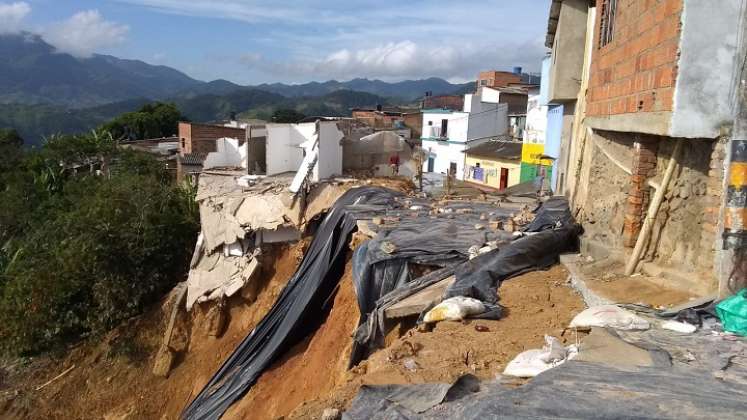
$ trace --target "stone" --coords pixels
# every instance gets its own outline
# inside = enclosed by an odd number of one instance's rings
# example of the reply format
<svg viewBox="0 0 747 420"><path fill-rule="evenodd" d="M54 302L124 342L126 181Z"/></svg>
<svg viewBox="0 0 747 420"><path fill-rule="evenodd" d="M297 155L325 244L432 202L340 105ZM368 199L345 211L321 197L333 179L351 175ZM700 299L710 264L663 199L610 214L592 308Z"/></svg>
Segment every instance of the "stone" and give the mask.
<svg viewBox="0 0 747 420"><path fill-rule="evenodd" d="M322 412L321 420L338 420L342 417L341 416L340 410L333 408L329 407L329 408L324 409L323 414Z"/></svg>
<svg viewBox="0 0 747 420"><path fill-rule="evenodd" d="M215 337L217 338L221 336L225 329L227 319L225 306L222 300L209 308L205 318L205 331L207 336Z"/></svg>
<svg viewBox="0 0 747 420"><path fill-rule="evenodd" d="M159 350L155 358L154 365L152 371L154 375L162 377L167 377L169 373L174 359L174 355L171 349L166 346L162 346Z"/></svg>

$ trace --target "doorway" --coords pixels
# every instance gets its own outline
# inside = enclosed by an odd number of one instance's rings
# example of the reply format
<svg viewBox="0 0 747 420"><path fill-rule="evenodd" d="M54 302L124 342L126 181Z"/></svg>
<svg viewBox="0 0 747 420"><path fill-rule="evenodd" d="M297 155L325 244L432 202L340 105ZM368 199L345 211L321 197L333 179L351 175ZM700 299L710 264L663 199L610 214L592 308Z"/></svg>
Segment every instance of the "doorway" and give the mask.
<svg viewBox="0 0 747 420"><path fill-rule="evenodd" d="M455 162L450 162L449 173L449 175L453 176L456 175L457 171L457 163Z"/></svg>
<svg viewBox="0 0 747 420"><path fill-rule="evenodd" d="M428 158L427 167L427 172L432 173L430 172L434 172L434 164L435 164L433 156Z"/></svg>
<svg viewBox="0 0 747 420"><path fill-rule="evenodd" d="M506 168L501 168L500 172L500 176L499 189L503 189L507 188L508 184L509 170Z"/></svg>

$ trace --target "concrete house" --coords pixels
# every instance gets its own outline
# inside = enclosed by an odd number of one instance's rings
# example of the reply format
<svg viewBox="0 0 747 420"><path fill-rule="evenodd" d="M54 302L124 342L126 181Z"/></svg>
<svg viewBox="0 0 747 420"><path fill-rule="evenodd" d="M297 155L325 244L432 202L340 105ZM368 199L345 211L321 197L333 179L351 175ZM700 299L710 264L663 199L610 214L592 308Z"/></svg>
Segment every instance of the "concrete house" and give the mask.
<svg viewBox="0 0 747 420"><path fill-rule="evenodd" d="M503 189L520 183L522 143L513 142L507 138L502 140L485 142L465 149L466 181L498 189Z"/></svg>
<svg viewBox="0 0 747 420"><path fill-rule="evenodd" d="M735 165L728 161L743 159L729 133L740 125L735 123L735 91L739 90L744 52L743 37L745 1L739 0L678 0L656 1L618 0L552 0L545 46L551 49L548 90L548 103L562 105L561 144L555 190L569 197L587 231L581 248L591 254L598 253L628 261L642 250L642 263L631 267L661 274L674 286L698 293L708 293L733 282L731 250L745 247L744 214L745 176L734 176ZM647 213L651 213L650 229L642 229ZM656 198L660 195L663 199L659 207Z"/></svg>
<svg viewBox="0 0 747 420"><path fill-rule="evenodd" d="M508 130L508 104L499 103L499 91L488 88L482 88L478 93L465 95L463 111L453 111L446 109L429 109L423 110L422 148L428 154L423 168L424 172L453 173L459 181L465 178L464 153L466 148L495 138L507 134Z"/></svg>

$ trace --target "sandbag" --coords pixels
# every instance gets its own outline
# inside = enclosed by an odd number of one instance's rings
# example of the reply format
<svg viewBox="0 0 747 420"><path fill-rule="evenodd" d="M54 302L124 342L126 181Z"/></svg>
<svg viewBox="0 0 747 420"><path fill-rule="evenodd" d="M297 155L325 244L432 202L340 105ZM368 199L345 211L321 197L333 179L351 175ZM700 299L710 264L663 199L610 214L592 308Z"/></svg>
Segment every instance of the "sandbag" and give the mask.
<svg viewBox="0 0 747 420"><path fill-rule="evenodd" d="M426 323L433 323L443 321L460 321L474 315L478 315L484 313L486 309L482 302L473 298L459 296L451 298L445 300L431 309L424 317L423 321Z"/></svg>
<svg viewBox="0 0 747 420"><path fill-rule="evenodd" d="M528 378L533 377L543 372L574 358L578 353L577 349L575 345L565 348L557 338L545 335L545 339L546 345L541 349L532 349L521 353L514 358L506 367L503 374L509 376Z"/></svg>
<svg viewBox="0 0 747 420"><path fill-rule="evenodd" d="M621 330L646 330L650 328L649 322L631 312L614 305L601 305L586 309L574 317L570 324L570 328L581 328L600 327L604 328L608 327Z"/></svg>

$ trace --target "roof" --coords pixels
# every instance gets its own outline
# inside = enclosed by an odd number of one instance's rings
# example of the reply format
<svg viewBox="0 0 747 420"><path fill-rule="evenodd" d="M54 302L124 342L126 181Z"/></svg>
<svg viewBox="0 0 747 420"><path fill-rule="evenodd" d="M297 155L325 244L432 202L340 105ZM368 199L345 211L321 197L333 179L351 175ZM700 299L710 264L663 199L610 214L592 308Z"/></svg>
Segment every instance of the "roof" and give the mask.
<svg viewBox="0 0 747 420"><path fill-rule="evenodd" d="M202 165L207 155L203 153L187 153L179 157L180 163L184 165Z"/></svg>
<svg viewBox="0 0 747 420"><path fill-rule="evenodd" d="M469 148L463 152L469 155L498 159L513 160L520 160L521 158L523 143L502 141L488 141Z"/></svg>
<svg viewBox="0 0 747 420"><path fill-rule="evenodd" d="M557 30L561 8L562 0L552 0L549 14L545 45L548 48L552 48L554 43L555 35Z"/></svg>

